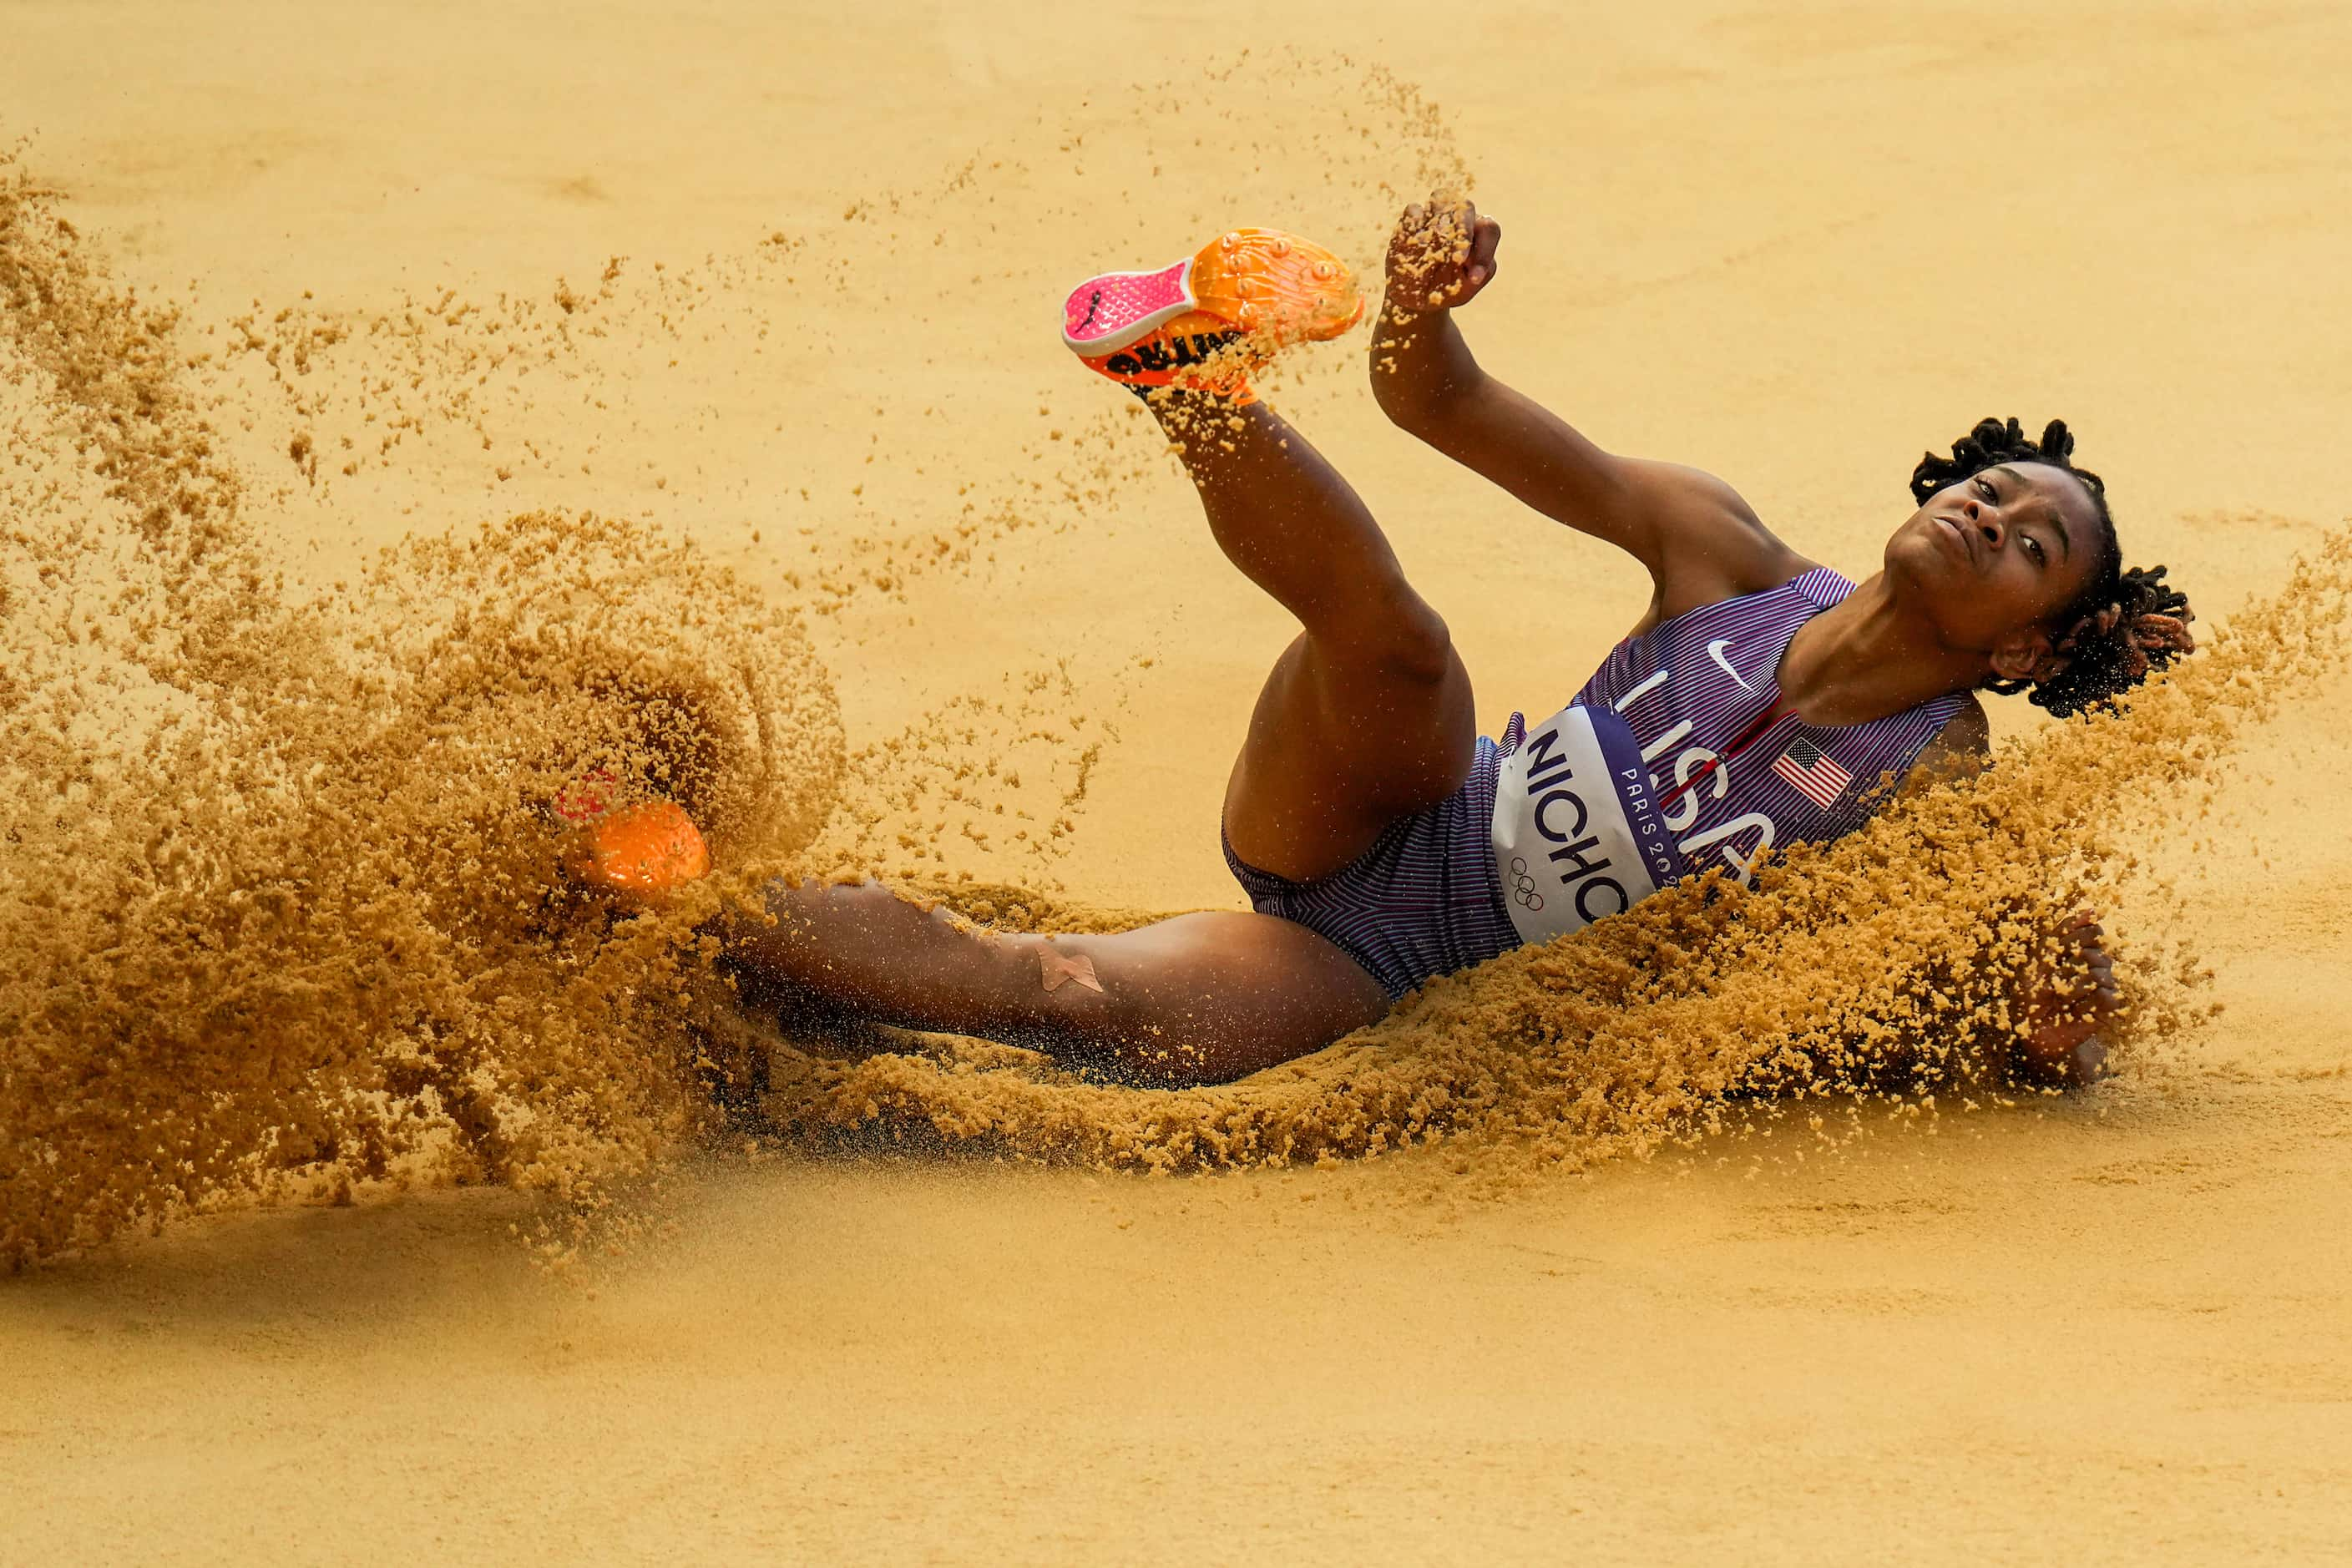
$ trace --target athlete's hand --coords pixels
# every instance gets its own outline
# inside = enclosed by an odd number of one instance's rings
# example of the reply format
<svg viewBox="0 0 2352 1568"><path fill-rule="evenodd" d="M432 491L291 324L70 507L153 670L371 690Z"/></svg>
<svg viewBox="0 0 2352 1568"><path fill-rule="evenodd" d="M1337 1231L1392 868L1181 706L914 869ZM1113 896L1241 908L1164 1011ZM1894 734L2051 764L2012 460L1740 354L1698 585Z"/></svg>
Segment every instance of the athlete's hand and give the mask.
<svg viewBox="0 0 2352 1568"><path fill-rule="evenodd" d="M2113 1021L2122 1003L2111 960L2101 941L2104 931L2092 910L2079 910L2057 933L2062 954L2050 972L2037 977L2026 1005L2026 1036L2018 1047L2017 1075L2030 1082L2077 1088L2103 1075L2106 1053L2101 1036Z"/></svg>
<svg viewBox="0 0 2352 1568"><path fill-rule="evenodd" d="M1406 207L1392 234L1386 258L1388 308L1411 314L1458 308L1470 302L1496 277L1501 228L1494 218L1479 215L1472 203L1418 203Z"/></svg>

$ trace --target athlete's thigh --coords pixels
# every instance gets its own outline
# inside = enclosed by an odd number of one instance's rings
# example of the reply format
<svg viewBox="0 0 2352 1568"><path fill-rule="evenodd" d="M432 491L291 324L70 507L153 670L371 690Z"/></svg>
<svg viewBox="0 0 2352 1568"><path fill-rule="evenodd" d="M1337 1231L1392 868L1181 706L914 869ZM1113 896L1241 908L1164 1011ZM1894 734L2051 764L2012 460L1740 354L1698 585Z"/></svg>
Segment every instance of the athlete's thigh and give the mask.
<svg viewBox="0 0 2352 1568"><path fill-rule="evenodd" d="M1310 880L1337 871L1359 857L1399 817L1444 799L1463 785L1475 754L1475 706L1468 672L1441 628L1438 643L1402 661L1328 649L1303 634L1284 652L1262 689L1226 792L1223 826L1237 856L1252 866L1296 880Z"/></svg>
<svg viewBox="0 0 2352 1568"><path fill-rule="evenodd" d="M1295 922L1263 914L1213 910L1177 917L1142 928L1107 935L1051 939L1057 951L1084 954L1092 963L1098 994L1062 985L1066 1021L1082 1031L1074 1040L1081 1054L1107 1055L1125 1075L1144 1081L1171 1084L1226 1081L1309 1053L1385 1016L1391 1005L1383 988L1334 944Z"/></svg>

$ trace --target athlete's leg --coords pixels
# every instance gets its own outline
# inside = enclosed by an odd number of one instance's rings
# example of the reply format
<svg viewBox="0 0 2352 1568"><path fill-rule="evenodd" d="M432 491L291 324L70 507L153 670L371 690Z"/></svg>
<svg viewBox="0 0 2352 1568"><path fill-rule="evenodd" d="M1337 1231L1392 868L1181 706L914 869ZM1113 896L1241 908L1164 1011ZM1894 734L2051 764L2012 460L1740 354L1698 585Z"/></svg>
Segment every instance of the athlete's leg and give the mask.
<svg viewBox="0 0 2352 1568"><path fill-rule="evenodd" d="M1204 394L1161 393L1148 400L1181 448L1217 542L1233 563L1299 619L1305 631L1279 658L1261 694L1226 793L1225 831L1245 862L1297 881L1330 874L1354 859L1397 817L1444 798L1462 785L1475 751L1475 721L1470 681L1442 618L1409 584L1391 547L1357 494L1303 437L1261 404L1234 407Z"/></svg>
<svg viewBox="0 0 2352 1568"><path fill-rule="evenodd" d="M730 961L794 1002L814 1003L870 1022L973 1036L1045 1051L1067 1064L1098 1066L1127 1080L1164 1085L1223 1081L1312 1051L1386 1015L1391 1004L1380 986L1334 945L1288 921L1239 912L1198 912L1117 934L1046 936L990 932L902 900L878 884L776 884L769 889L765 920L736 917L723 934Z"/></svg>

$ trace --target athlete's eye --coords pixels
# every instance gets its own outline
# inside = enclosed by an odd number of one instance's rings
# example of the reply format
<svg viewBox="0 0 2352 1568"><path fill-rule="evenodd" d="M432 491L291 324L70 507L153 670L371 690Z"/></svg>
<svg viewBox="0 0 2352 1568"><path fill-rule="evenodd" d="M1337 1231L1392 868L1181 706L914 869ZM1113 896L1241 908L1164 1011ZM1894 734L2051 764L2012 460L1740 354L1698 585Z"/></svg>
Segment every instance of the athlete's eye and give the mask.
<svg viewBox="0 0 2352 1568"><path fill-rule="evenodd" d="M2036 539L2029 535L2024 538L2024 546L2031 553L2037 565L2047 565L2047 556L2045 547Z"/></svg>
<svg viewBox="0 0 2352 1568"><path fill-rule="evenodd" d="M1989 480L1979 477L1976 481L1976 485L1985 499L1990 500L1997 500L1997 492Z"/></svg>

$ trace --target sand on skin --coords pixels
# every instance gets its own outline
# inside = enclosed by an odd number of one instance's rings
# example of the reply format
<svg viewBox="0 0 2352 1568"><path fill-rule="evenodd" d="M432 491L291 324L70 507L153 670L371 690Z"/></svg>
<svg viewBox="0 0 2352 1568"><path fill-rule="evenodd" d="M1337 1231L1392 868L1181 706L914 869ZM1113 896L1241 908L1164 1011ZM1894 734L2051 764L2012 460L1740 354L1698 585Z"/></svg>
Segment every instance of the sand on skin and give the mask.
<svg viewBox="0 0 2352 1568"><path fill-rule="evenodd" d="M10 1291L10 1462L37 1506L11 1511L23 1552L225 1555L261 1532L315 1555L435 1535L449 1555L654 1555L674 1540L862 1552L1195 1555L1226 1545L1655 1552L1658 1541L1736 1540L1748 1556L1871 1552L2200 1560L2245 1542L2323 1559L2344 1548L2342 1143L2341 692L2315 690L2260 738L2222 831L2271 854L2183 864L2230 1014L2188 1080L2038 1118L1989 1118L1797 1166L1617 1169L1490 1207L1399 1210L1410 1172L1141 1185L1019 1173L754 1166L701 1177L671 1239L601 1279L593 1301L547 1287L505 1238L506 1199L442 1194L378 1211L222 1217ZM1698 10L1645 22L1480 20L1427 44L1414 18L1349 12L1346 34L1459 112L1465 153L1511 229L1509 289L1474 326L1490 364L1581 415L1604 440L1715 468L1828 560L1860 566L1892 518L1907 455L1986 409L2067 413L2152 555L2222 607L2263 586L2344 503L2327 438L2349 391L2334 289L2343 271L2344 111L2327 89L2352 35L2323 11L2280 10L2253 26L2193 11L2138 37L2123 10L2033 17L2030 58L1988 77L1970 35L1921 20L1810 29ZM685 258L822 219L844 190L923 184L994 140L1041 153L1032 118L1081 128L1102 73L1044 21L980 33L948 15L646 28L602 13L553 37L519 17L467 35L400 35L354 120L360 35L25 6L5 87L124 271L230 300L461 278L591 277L610 252ZM987 579L932 578L838 617L843 705L877 731L1004 668L1077 650L1082 679L1149 656L1060 879L1103 900L1169 906L1230 899L1213 852L1214 785L1280 622L1233 582L1170 480L1119 497L1115 522L1028 540ZM842 342L797 378L703 346L688 392L639 391L582 475L523 474L529 502L659 505L725 558L752 563L787 484L906 509L939 500L939 474L868 477L853 445L870 393L894 454L934 428L944 473L1025 459L1049 406L1087 407L1054 343L971 368L950 426L889 384L907 327L818 295L805 325ZM1335 384L1297 413L1362 487L1465 644L1490 723L1581 673L1636 602L1627 569L1525 517L1384 431L1359 391ZM453 509L426 463L344 503L324 566ZM1220 168L1131 222L1139 258L1171 248L1248 176ZM1286 102L1224 106L1207 124L1309 145L1328 79ZM940 300L929 332L992 322L1023 295L1005 279ZM1940 111L1964 83L2003 157ZM463 91L526 60L540 94Z"/></svg>

